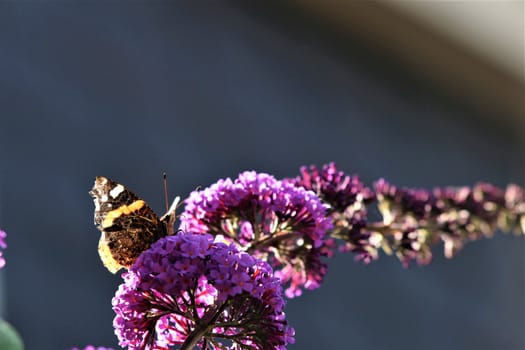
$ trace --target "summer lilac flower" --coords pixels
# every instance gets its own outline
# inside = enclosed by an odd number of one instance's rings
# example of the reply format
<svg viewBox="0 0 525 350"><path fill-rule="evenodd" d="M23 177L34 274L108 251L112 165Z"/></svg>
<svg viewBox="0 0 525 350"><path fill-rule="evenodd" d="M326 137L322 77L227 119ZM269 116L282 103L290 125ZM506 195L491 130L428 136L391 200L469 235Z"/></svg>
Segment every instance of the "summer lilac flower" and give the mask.
<svg viewBox="0 0 525 350"><path fill-rule="evenodd" d="M0 230L0 248L5 249L7 248L7 245L5 240L7 235L5 231ZM6 263L6 261L4 257L3 256L3 252L0 251L0 269L4 267Z"/></svg>
<svg viewBox="0 0 525 350"><path fill-rule="evenodd" d="M393 233L392 248L405 268L409 267L411 261L416 261L420 265L425 265L430 263L432 259L432 254L427 239L428 232L423 229L412 228L414 229L407 229L403 231L397 231Z"/></svg>
<svg viewBox="0 0 525 350"><path fill-rule="evenodd" d="M383 217L383 224L368 227L384 235L384 241L383 248L394 251L406 267L411 259L421 264L431 262L431 255L430 246L441 241L444 243L445 256L450 258L459 251L466 242L483 237L491 237L498 228L505 231L515 230L524 233L525 194L521 187L511 184L504 190L487 183L479 183L472 187L452 187L436 188L432 192L422 189L399 188L388 183L384 179L380 179L375 185L379 208Z"/></svg>
<svg viewBox="0 0 525 350"><path fill-rule="evenodd" d="M164 237L152 245L150 249L141 254L129 271L123 274L124 282L119 288L113 300L113 308L116 314L114 325L120 345L129 349L167 349L176 345L183 349L193 349L195 345L203 349L285 349L287 344L294 342L294 331L284 319L282 291L279 279L273 277L271 267L265 262L238 251L237 246L213 241L212 235L202 234L181 233L175 236ZM175 266L181 259L195 268L178 270Z"/></svg>
<svg viewBox="0 0 525 350"><path fill-rule="evenodd" d="M500 229L508 231L513 231L517 233L525 233L525 190L522 188L514 184L509 184L506 189L504 194L505 202L505 206L499 219L498 222Z"/></svg>
<svg viewBox="0 0 525 350"><path fill-rule="evenodd" d="M333 213L335 229L331 232L331 236L340 239L344 241L343 245L339 246L339 251L344 252L351 252L355 254L355 260L363 262L367 264L374 260L378 259L378 250L381 246L383 241L383 236L373 231L368 227L367 222L366 210L357 210L355 211L347 210L342 214Z"/></svg>
<svg viewBox="0 0 525 350"><path fill-rule="evenodd" d="M374 197L373 191L365 186L360 180L358 176L349 176L342 171L338 170L334 162L324 165L320 171L316 166L312 165L310 167L302 166L300 170L301 175L293 179L286 179L297 185L313 191L318 196L329 205L328 214L336 211L341 212L345 211L348 207L356 202L370 202Z"/></svg>
<svg viewBox="0 0 525 350"><path fill-rule="evenodd" d="M366 229L367 221L367 214L366 205L374 200L375 196L372 190L365 186L360 180L358 176L350 176L336 168L335 163L324 164L320 171L314 164L309 167L304 166L300 168L301 175L293 179L284 180L313 191L328 207L327 215L331 218L334 227L329 233L331 238L327 238L321 250L327 256L333 256L333 250L338 246L337 242L345 242L338 249L342 251L353 251L356 255L356 259L367 263L377 258L378 254L377 250L380 237Z"/></svg>
<svg viewBox="0 0 525 350"><path fill-rule="evenodd" d="M465 241L477 239L483 237L491 237L497 228L504 230L512 229L523 232L525 197L523 189L516 185L510 184L505 191L489 183L479 183L472 187L461 187L457 188L449 187L435 189L436 205L440 211L436 219L438 228L441 233L441 237L445 243L445 255L450 258L462 247Z"/></svg>
<svg viewBox="0 0 525 350"><path fill-rule="evenodd" d="M379 208L383 217L384 224L387 224L397 219L399 216L403 216L407 219L412 218L414 221L426 219L432 212L435 207L435 200L430 192L423 189L399 188L389 183L383 179L379 179L374 185L379 204Z"/></svg>
<svg viewBox="0 0 525 350"><path fill-rule="evenodd" d="M222 180L201 191L192 192L186 202L185 210L181 216L181 229L193 232L208 233L218 236L224 236L225 240L235 243L239 248L259 258L269 262L275 270L275 274L286 287L286 296L291 297L302 294L302 288L313 289L319 286L326 272L326 265L319 260L326 233L332 227L330 221L326 216L326 208L314 193L287 181L279 181L269 174L252 172L242 172L236 180L227 179Z"/></svg>

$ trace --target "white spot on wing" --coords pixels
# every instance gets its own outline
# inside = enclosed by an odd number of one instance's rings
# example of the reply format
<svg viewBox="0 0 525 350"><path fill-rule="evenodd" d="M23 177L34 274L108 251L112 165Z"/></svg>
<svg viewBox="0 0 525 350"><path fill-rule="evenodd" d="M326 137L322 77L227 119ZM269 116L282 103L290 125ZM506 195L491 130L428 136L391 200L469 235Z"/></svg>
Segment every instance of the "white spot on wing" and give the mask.
<svg viewBox="0 0 525 350"><path fill-rule="evenodd" d="M123 186L119 184L109 192L110 196L114 199L118 197L124 190L124 188Z"/></svg>

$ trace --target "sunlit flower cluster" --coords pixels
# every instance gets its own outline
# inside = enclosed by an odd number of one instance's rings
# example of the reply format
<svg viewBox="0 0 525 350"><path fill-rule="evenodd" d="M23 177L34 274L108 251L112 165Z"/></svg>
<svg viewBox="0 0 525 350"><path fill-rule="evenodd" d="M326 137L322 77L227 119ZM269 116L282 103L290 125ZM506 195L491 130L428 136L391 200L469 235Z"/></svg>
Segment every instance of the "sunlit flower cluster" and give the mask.
<svg viewBox="0 0 525 350"><path fill-rule="evenodd" d="M372 202L375 198L374 192L362 183L358 176L351 176L338 169L333 162L325 165L320 169L313 165L309 167L304 166L300 168L300 176L286 180L296 185L313 191L323 202L328 208L327 215L332 221L333 226L321 250L323 254L330 257L334 255L334 248L345 252L350 251L354 253L357 259L368 263L378 257L378 250L381 237L367 229L367 210L366 205Z"/></svg>
<svg viewBox="0 0 525 350"><path fill-rule="evenodd" d="M422 265L431 262L431 253L430 246L440 242L444 243L445 256L452 257L461 249L466 242L483 237L491 237L497 229L524 233L525 221L525 197L523 189L516 185L511 184L504 190L488 183L479 183L472 187L452 187L436 188L432 191L421 189L399 188L381 179L375 185L379 208L383 217L383 224L371 227L382 233L384 238L384 247L393 250L406 267L411 260L415 260Z"/></svg>
<svg viewBox="0 0 525 350"><path fill-rule="evenodd" d="M236 246L214 241L212 235L181 233L160 239L139 257L129 271L123 275L125 281L119 288L113 300L115 313L114 326L120 345L129 349L164 349L176 345L184 349L192 349L197 346L202 349L284 349L287 343L293 342L293 328L289 327L284 318L284 301L281 295L280 281L272 275L272 268L266 263L238 250Z"/></svg>
<svg viewBox="0 0 525 350"><path fill-rule="evenodd" d="M201 191L192 192L186 202L186 207L181 216L181 229L193 232L207 233L220 236L247 252L270 263L286 288L286 295L290 297L301 295L301 288L314 289L319 286L326 271L326 265L320 259L321 251L327 231L332 227L330 220L326 215L326 208L313 192L285 181L279 181L266 173L244 172L235 180L228 179L222 180Z"/></svg>

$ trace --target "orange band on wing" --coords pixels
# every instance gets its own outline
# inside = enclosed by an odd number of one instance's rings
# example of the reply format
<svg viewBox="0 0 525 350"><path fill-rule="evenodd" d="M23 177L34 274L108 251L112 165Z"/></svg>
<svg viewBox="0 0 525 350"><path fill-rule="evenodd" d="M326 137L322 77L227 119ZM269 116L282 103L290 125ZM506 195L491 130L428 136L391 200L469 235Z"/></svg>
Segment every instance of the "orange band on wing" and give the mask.
<svg viewBox="0 0 525 350"><path fill-rule="evenodd" d="M107 213L102 223L102 228L106 228L112 226L115 219L123 215L128 215L132 213L141 209L146 203L142 200L137 200L129 205L124 205Z"/></svg>
<svg viewBox="0 0 525 350"><path fill-rule="evenodd" d="M115 274L119 270L124 267L113 257L104 233L103 232L99 241L98 249L99 255L104 265L111 273Z"/></svg>

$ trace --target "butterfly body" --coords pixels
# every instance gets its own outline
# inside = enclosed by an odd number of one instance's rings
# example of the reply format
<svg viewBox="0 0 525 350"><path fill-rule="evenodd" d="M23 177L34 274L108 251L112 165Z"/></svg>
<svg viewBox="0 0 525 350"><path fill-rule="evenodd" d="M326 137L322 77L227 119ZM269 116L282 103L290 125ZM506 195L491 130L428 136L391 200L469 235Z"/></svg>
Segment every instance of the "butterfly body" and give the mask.
<svg viewBox="0 0 525 350"><path fill-rule="evenodd" d="M101 232L98 248L99 255L103 263L110 272L115 273L122 268L128 268L134 263L138 256L160 238L174 233L173 225L175 218L175 203L163 217L159 218L146 202L122 185L105 177L96 177L94 187L90 192L95 204L94 219L95 224Z"/></svg>

